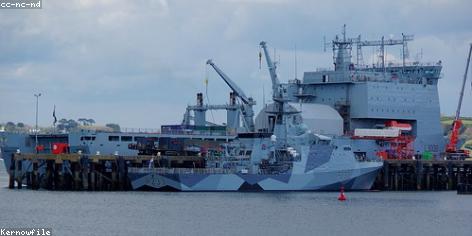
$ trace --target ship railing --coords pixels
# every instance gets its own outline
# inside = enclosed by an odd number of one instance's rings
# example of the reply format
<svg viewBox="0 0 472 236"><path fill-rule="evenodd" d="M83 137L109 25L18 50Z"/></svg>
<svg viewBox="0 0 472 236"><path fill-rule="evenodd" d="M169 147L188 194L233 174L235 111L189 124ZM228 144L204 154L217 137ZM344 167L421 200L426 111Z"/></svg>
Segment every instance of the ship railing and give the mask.
<svg viewBox="0 0 472 236"><path fill-rule="evenodd" d="M415 61L413 62L405 62L405 66L438 66L442 65L442 63L441 61L435 62L421 62ZM401 63L388 63L388 66L386 67L403 67L403 64Z"/></svg>
<svg viewBox="0 0 472 236"><path fill-rule="evenodd" d="M442 62L441 61L435 62L421 62L416 61L412 62L405 62L405 66L407 67L411 67L432 66L441 66L442 64ZM379 65L375 64L369 64L371 65L364 64L366 65L359 65L354 68L363 70L367 69L378 70L384 69ZM387 62L386 68L399 68L403 67L403 63L389 62L388 64Z"/></svg>
<svg viewBox="0 0 472 236"><path fill-rule="evenodd" d="M131 133L160 133L160 129L154 128L121 128L120 132Z"/></svg>
<svg viewBox="0 0 472 236"><path fill-rule="evenodd" d="M217 131L202 131L184 130L175 130L173 131L168 131L162 132L162 134L177 135L192 135L211 136L231 136L235 135L235 132Z"/></svg>
<svg viewBox="0 0 472 236"><path fill-rule="evenodd" d="M34 134L34 132L27 131L21 130L0 130L0 133L8 133L23 134Z"/></svg>
<svg viewBox="0 0 472 236"><path fill-rule="evenodd" d="M165 174L231 174L236 173L236 170L232 169L224 168L149 168L129 167L128 170L129 172L138 173L144 173Z"/></svg>

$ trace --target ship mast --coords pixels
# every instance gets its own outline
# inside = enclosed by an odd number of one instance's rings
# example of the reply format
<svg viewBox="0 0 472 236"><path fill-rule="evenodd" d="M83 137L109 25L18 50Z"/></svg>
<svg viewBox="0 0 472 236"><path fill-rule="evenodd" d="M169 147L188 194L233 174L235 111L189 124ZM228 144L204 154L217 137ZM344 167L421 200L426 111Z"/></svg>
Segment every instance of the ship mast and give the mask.
<svg viewBox="0 0 472 236"><path fill-rule="evenodd" d="M269 72L271 77L273 93L273 99L275 107L274 111L266 111L267 113L271 113L275 115L276 119L274 128L273 133L280 138L276 139L282 141L277 141L278 145L283 147L287 147L287 127L286 116L291 114L300 113L297 111L291 111L288 105L286 104L291 100L287 97L285 88L281 86L280 82L277 75L276 69L276 65L271 59L267 49L266 42L262 41L260 45L264 51Z"/></svg>

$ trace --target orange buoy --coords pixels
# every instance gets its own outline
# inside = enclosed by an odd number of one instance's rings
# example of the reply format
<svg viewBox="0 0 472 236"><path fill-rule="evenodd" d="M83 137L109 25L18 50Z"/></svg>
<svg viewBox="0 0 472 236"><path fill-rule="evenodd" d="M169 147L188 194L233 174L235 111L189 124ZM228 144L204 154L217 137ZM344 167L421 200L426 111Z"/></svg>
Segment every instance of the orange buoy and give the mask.
<svg viewBox="0 0 472 236"><path fill-rule="evenodd" d="M338 198L339 201L343 201L347 200L347 199L344 193L344 187L342 186L341 185L340 194Z"/></svg>

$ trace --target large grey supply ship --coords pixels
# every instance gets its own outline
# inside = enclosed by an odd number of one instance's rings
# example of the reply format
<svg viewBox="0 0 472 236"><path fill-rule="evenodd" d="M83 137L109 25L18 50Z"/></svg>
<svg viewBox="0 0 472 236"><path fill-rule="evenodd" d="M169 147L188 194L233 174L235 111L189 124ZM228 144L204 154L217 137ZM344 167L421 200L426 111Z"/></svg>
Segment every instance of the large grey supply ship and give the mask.
<svg viewBox="0 0 472 236"><path fill-rule="evenodd" d="M336 110L342 118L343 130L331 132L337 135L345 134L354 135L356 129L380 127L392 120L397 121L411 125L411 135L414 139L411 150L414 154L428 152L437 157L444 151L445 141L440 120L440 112L438 90L437 86L442 67L441 62L422 64L418 62L407 62L406 58L408 54L407 42L414 38L409 35L402 35L402 38L397 40L393 39L372 41L363 41L360 37L347 39L344 33L342 38L337 38L332 42L334 61L334 70L322 70L314 72L305 72L302 80L292 80L283 85L289 95L290 101L305 104L324 104ZM366 46L380 46L380 62L376 65L366 66L362 64L362 49ZM386 63L385 46L399 44L402 48L403 59L402 64ZM356 62L352 62L351 51L353 47L357 49Z"/></svg>
<svg viewBox="0 0 472 236"><path fill-rule="evenodd" d="M305 72L303 80L296 79L283 84L278 81L275 63L271 61L264 42L262 43L273 84L274 103L265 106L254 121L252 110L253 100L246 98L234 84L225 80L233 90L229 106L215 106L203 104L201 94L195 106L189 106L184 116L182 127L189 127L191 118L195 121L192 127L208 127L204 114L208 109L221 108L228 110L227 132L215 133L188 132L184 134L172 132L163 132L159 134L138 134L97 132L91 131L57 135L71 146L71 152L79 150L88 153L100 152L104 154L117 152L121 155L136 155L137 151L128 147L141 137L152 137L159 146L162 140L179 140L189 145L183 148L196 148L198 155L204 159L206 165L195 168L183 168L153 164L146 168L129 168L129 176L134 188L173 189L188 191L253 190L333 190L343 186L348 189L369 189L381 165L379 157L393 157L406 158L427 152L438 157L443 150L444 140L440 124L437 82L441 69L440 62L433 65L421 65L417 62L407 63L404 58L402 65L395 65L385 62L385 56L381 56L382 62L375 66L362 66L362 46L380 46L383 51L384 46L402 44L405 59L407 42L413 38L405 35L399 40L362 41L360 37L350 39L342 36L332 41L335 69L330 71ZM23 152L33 151L32 136L4 134L2 148L4 156L21 148ZM198 144L187 141L199 139L217 141L215 150L202 152ZM353 46L357 46L357 59L355 64L351 62L351 51ZM235 96L241 99L241 106L233 101ZM50 144L50 136L44 136L44 142ZM30 150L26 148L29 138ZM166 155L164 147L161 154ZM241 119L243 127L238 123ZM8 169L7 157L5 163Z"/></svg>

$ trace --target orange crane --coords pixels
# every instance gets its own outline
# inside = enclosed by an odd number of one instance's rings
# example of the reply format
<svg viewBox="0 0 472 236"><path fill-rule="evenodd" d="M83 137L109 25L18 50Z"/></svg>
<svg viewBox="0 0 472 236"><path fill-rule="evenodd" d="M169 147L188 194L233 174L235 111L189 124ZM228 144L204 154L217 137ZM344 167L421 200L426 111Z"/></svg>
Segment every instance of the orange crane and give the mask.
<svg viewBox="0 0 472 236"><path fill-rule="evenodd" d="M470 44L470 48L469 50L467 62L464 76L459 99L458 106L456 111L455 118L452 125L452 129L450 137L449 142L446 147L446 153L449 159L462 159L467 157L469 153L467 153L462 150L458 150L457 147L458 140L459 136L459 132L462 125L462 121L460 119L460 111L461 109L464 92L465 85L467 78L468 69L469 67L472 50L472 44Z"/></svg>

